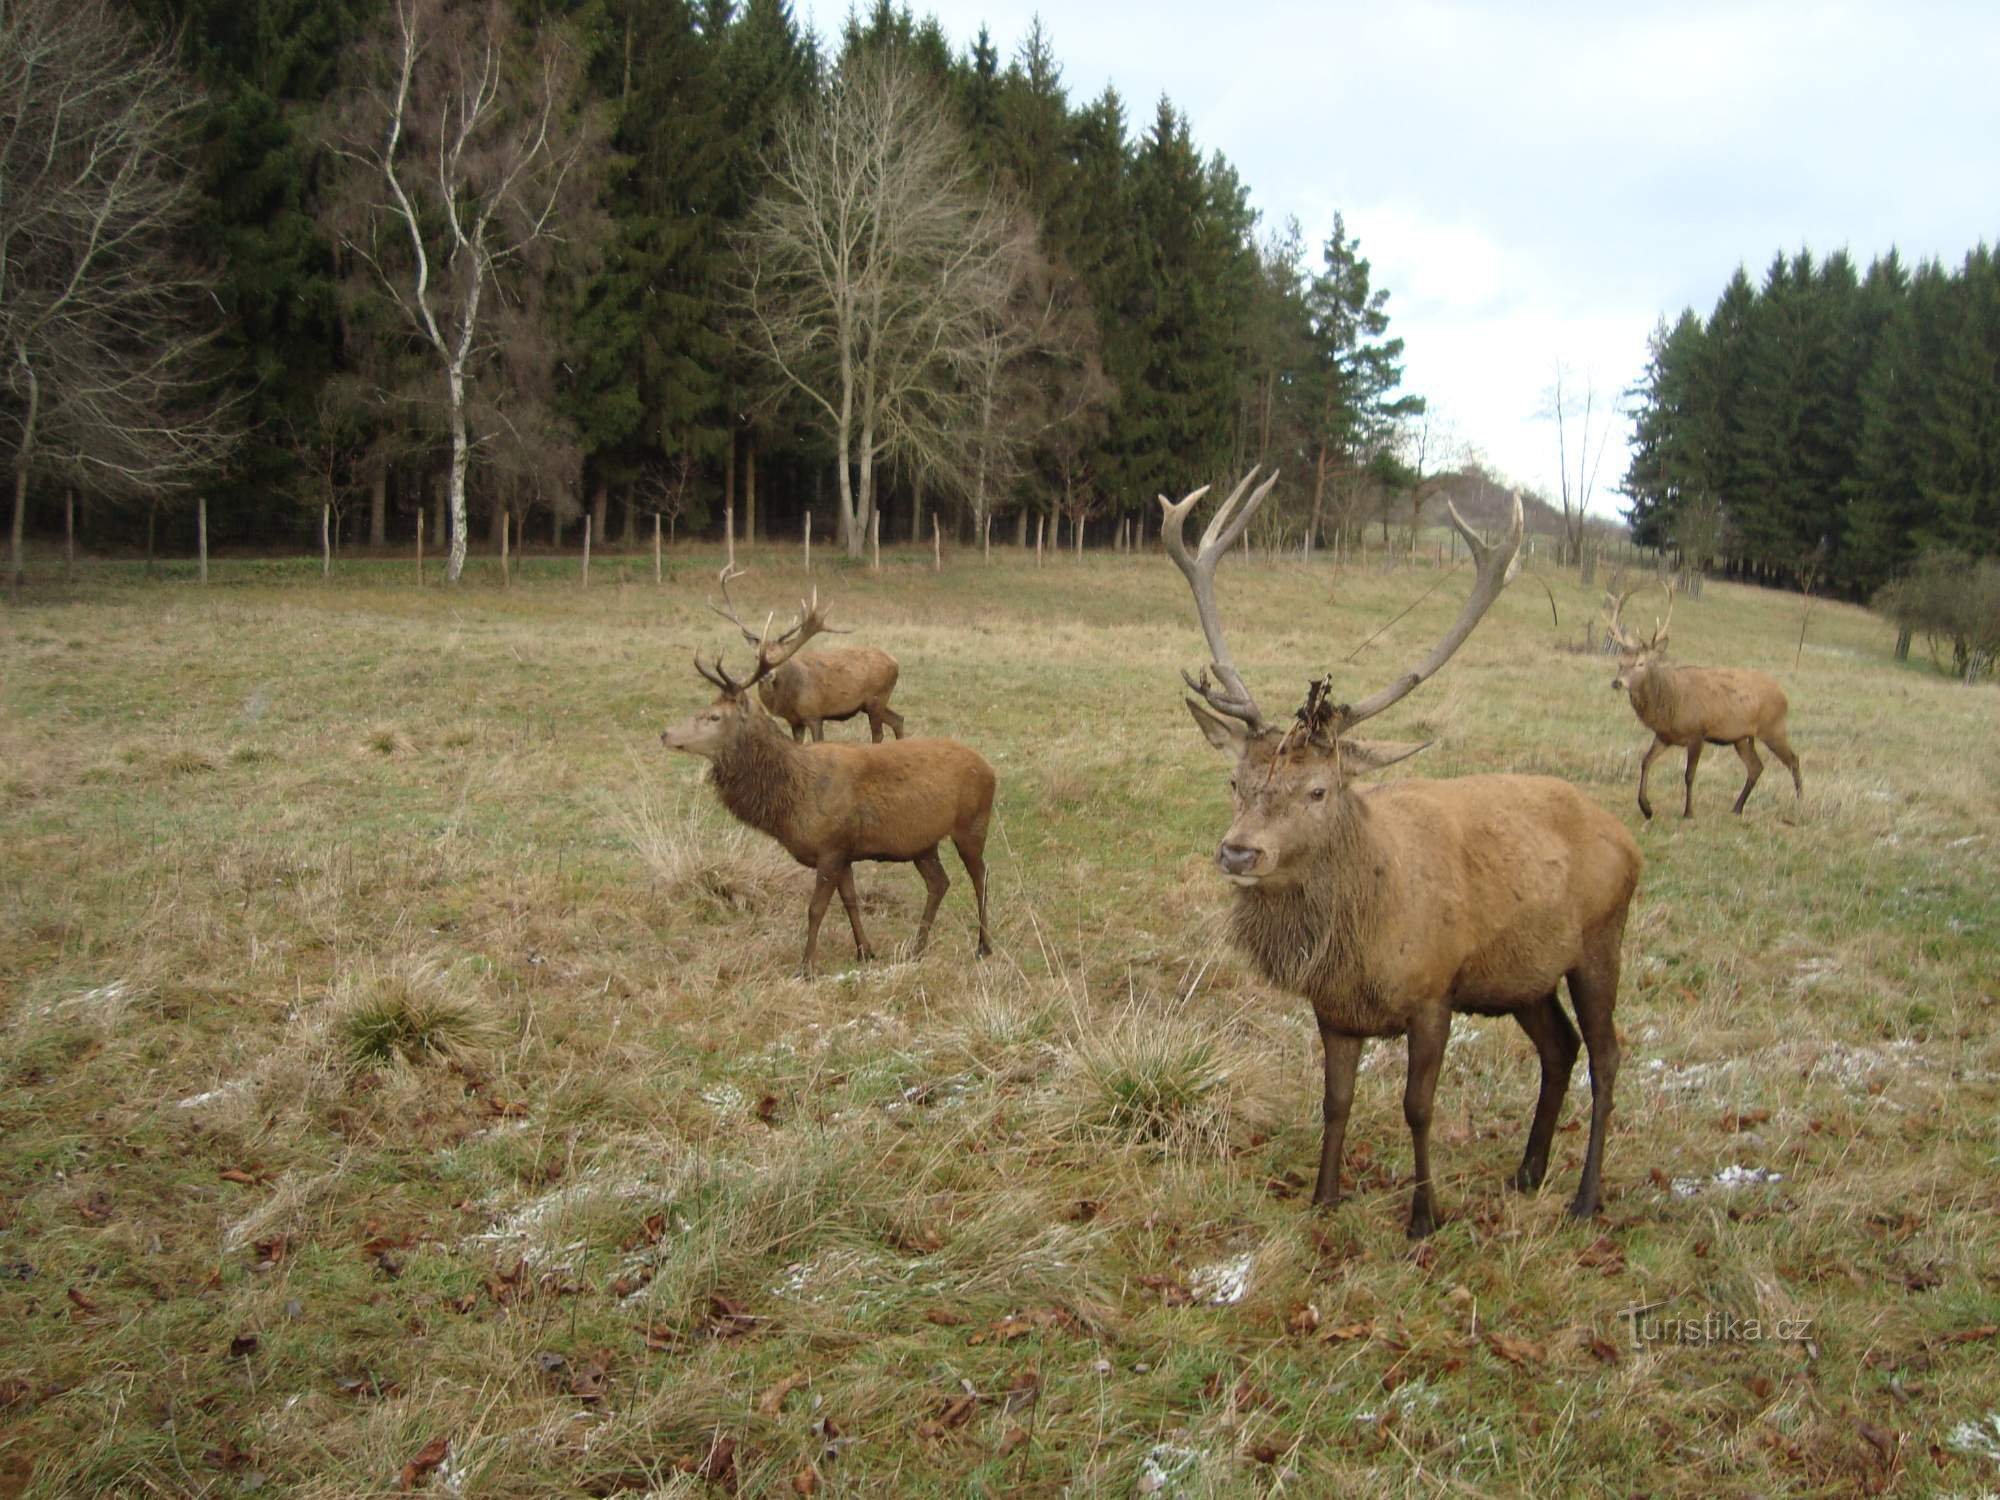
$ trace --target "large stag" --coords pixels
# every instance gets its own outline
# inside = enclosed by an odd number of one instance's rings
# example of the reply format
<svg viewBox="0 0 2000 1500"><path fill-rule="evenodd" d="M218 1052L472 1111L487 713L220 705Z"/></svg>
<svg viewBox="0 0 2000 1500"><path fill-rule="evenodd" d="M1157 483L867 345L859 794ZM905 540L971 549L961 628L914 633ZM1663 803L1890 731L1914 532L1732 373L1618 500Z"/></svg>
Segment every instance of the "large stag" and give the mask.
<svg viewBox="0 0 2000 1500"><path fill-rule="evenodd" d="M1621 624L1622 609L1638 586L1620 593L1607 593L1605 624L1621 656L1612 688L1625 691L1638 718L1656 735L1641 761L1638 804L1647 820L1654 816L1647 786L1652 762L1672 745L1686 748L1684 817L1693 817L1692 797L1698 763L1705 744L1732 745L1743 760L1748 775L1731 811L1740 815L1764 768L1754 743L1760 739L1789 770L1795 785L1795 802L1803 797L1800 763L1787 737L1788 701L1777 681L1756 670L1673 666L1664 659L1673 604L1673 590L1667 588L1667 614L1644 641Z"/></svg>
<svg viewBox="0 0 2000 1500"><path fill-rule="evenodd" d="M881 742L885 723L899 740L903 737L904 719L887 705L899 678L899 664L892 655L873 647L824 647L810 654L785 661L757 685L759 698L766 711L788 723L795 741L824 739L823 722L842 722L864 713L868 716L872 741ZM760 643L760 635L743 624L728 596L728 585L742 570L725 568L721 579L726 608L710 607L736 625L752 648Z"/></svg>
<svg viewBox="0 0 2000 1500"><path fill-rule="evenodd" d="M662 731L662 745L709 759L711 779L727 809L739 820L773 837L818 877L810 900L802 973L813 973L820 923L836 889L848 914L859 959L874 956L863 927L851 865L859 861L912 862L924 880L928 894L914 946L921 953L949 883L938 851L950 839L973 883L978 917L978 954L989 954L983 850L996 783L992 766L967 746L945 739L898 739L889 743L796 743L753 701L752 692L813 636L827 628L815 595L801 604L797 620L773 641L767 620L749 677L738 681L725 670L719 653L711 668L695 655L695 669L720 691L714 701L687 721Z"/></svg>
<svg viewBox="0 0 2000 1500"><path fill-rule="evenodd" d="M1424 748L1354 739L1349 731L1397 702L1441 667L1488 611L1507 581L1524 532L1518 495L1506 538L1488 546L1451 510L1451 521L1473 552L1477 579L1456 621L1422 660L1357 705L1332 702L1327 682L1315 682L1292 724L1267 722L1230 658L1215 600L1214 572L1271 489L1275 474L1242 501L1254 469L1215 513L1193 558L1182 540L1183 521L1207 488L1173 504L1162 495L1164 544L1192 588L1211 660L1185 701L1213 746L1234 756L1234 817L1216 856L1220 871L1236 886L1233 937L1271 983L1303 995L1314 1007L1323 1044L1325 1125L1314 1203L1339 1202L1341 1157L1363 1039L1403 1035L1409 1051L1404 1113L1413 1138L1415 1187L1407 1228L1412 1237L1428 1234L1437 1222L1428 1151L1434 1092L1454 1012L1512 1015L1538 1051L1542 1084L1515 1186L1538 1188L1580 1041L1556 996L1564 978L1589 1057L1593 1096L1589 1140L1572 1214L1589 1217L1599 1207L1602 1154L1620 1054L1613 1023L1623 928L1642 863L1636 843L1617 820L1565 782L1540 776L1487 775L1355 789L1353 779Z"/></svg>

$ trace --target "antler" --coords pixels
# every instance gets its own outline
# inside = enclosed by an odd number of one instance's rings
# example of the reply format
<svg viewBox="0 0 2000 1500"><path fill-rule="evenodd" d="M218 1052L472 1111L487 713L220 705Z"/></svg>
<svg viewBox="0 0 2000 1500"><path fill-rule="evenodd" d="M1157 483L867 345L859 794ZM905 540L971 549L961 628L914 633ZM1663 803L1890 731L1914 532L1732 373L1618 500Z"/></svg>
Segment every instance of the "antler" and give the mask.
<svg viewBox="0 0 2000 1500"><path fill-rule="evenodd" d="M744 574L742 569L725 566L718 575L727 608L710 604L710 608L737 626L747 641L756 648L756 665L749 677L739 683L728 676L717 653L713 673L703 667L697 653L696 668L703 676L728 692L739 693L755 685L788 660L813 636L820 633L843 633L827 625L820 611L816 585L809 600L801 600L798 617L775 641L769 637L774 612L768 614L761 632L753 632L742 622L728 593L728 584Z"/></svg>
<svg viewBox="0 0 2000 1500"><path fill-rule="evenodd" d="M1197 679L1182 671L1183 680L1217 712L1241 720L1256 733L1268 727L1259 708L1234 667L1224 637L1214 595L1214 572L1221 557L1236 543L1279 477L1276 470L1254 491L1239 512L1236 508L1259 471L1255 466L1240 481L1206 526L1197 556L1190 558L1183 539L1183 523L1189 511L1211 488L1203 485L1176 504L1159 495L1163 510L1162 537L1168 551L1190 584L1220 690L1210 687L1206 668Z"/></svg>
<svg viewBox="0 0 2000 1500"><path fill-rule="evenodd" d="M1675 591L1671 582L1661 583L1667 598L1667 612L1664 618L1656 617L1655 629L1650 639L1642 641L1623 626L1621 619L1622 608L1631 597L1646 586L1643 581L1619 593L1607 592L1605 621L1607 632L1620 649L1632 653L1657 650L1666 638L1670 623Z"/></svg>
<svg viewBox="0 0 2000 1500"><path fill-rule="evenodd" d="M1608 590L1605 597L1607 607L1604 618L1607 634L1623 651L1636 652L1642 649L1642 644L1626 630L1621 621L1621 615L1624 604L1642 587L1643 583L1618 593Z"/></svg>
<svg viewBox="0 0 2000 1500"><path fill-rule="evenodd" d="M1493 544L1484 543L1448 501L1450 522L1467 543L1475 562L1476 574L1473 589L1456 620L1427 655L1418 664L1357 705L1338 711L1332 728L1339 733L1388 709L1438 670L1452 656L1496 600L1516 571L1524 532L1524 515L1518 490L1512 495L1512 514L1505 537Z"/></svg>

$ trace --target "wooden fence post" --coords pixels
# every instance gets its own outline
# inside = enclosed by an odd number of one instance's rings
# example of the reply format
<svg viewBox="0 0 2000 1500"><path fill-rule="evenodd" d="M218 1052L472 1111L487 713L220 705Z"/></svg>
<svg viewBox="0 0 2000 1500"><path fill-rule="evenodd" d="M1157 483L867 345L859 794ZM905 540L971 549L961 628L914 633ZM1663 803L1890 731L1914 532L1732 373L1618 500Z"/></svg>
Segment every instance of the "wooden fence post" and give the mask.
<svg viewBox="0 0 2000 1500"><path fill-rule="evenodd" d="M879 536L880 526L880 508L871 513L870 522L870 541L872 557L872 571L879 575L881 569Z"/></svg>
<svg viewBox="0 0 2000 1500"><path fill-rule="evenodd" d="M417 582L420 587L423 582L423 551L425 516L424 508L419 504L416 515L416 565Z"/></svg>
<svg viewBox="0 0 2000 1500"><path fill-rule="evenodd" d="M660 584L663 580L662 552L661 543L661 515L657 510L654 515L653 540L653 556L655 568L655 583Z"/></svg>
<svg viewBox="0 0 2000 1500"><path fill-rule="evenodd" d="M197 506L199 573L199 580L204 586L208 580L208 549L206 523L206 502L205 497L198 497Z"/></svg>
<svg viewBox="0 0 2000 1500"><path fill-rule="evenodd" d="M934 572L941 572L941 529L937 513L933 512L931 517L932 521L934 552Z"/></svg>
<svg viewBox="0 0 2000 1500"><path fill-rule="evenodd" d="M322 579L330 578L331 570L330 535L330 505L323 504L320 531L320 538L322 549Z"/></svg>
<svg viewBox="0 0 2000 1500"><path fill-rule="evenodd" d="M593 517L587 510L583 517L583 537L581 575L581 583L584 588L588 586L593 535Z"/></svg>
<svg viewBox="0 0 2000 1500"><path fill-rule="evenodd" d="M734 507L732 503L725 506L725 537L726 565L733 570L735 564L734 552L735 548Z"/></svg>
<svg viewBox="0 0 2000 1500"><path fill-rule="evenodd" d="M503 506L501 517L501 556L503 588L510 587L511 583L510 549L511 545L511 508Z"/></svg>
<svg viewBox="0 0 2000 1500"><path fill-rule="evenodd" d="M1035 539L1035 564L1038 569L1042 566L1044 535L1046 520L1046 515L1038 514L1036 518Z"/></svg>
<svg viewBox="0 0 2000 1500"><path fill-rule="evenodd" d="M74 525L75 495L74 489L68 489L65 494L65 584L73 581L75 550L75 529Z"/></svg>
<svg viewBox="0 0 2000 1500"><path fill-rule="evenodd" d="M804 553L805 571L811 576L812 511L807 510L804 519Z"/></svg>

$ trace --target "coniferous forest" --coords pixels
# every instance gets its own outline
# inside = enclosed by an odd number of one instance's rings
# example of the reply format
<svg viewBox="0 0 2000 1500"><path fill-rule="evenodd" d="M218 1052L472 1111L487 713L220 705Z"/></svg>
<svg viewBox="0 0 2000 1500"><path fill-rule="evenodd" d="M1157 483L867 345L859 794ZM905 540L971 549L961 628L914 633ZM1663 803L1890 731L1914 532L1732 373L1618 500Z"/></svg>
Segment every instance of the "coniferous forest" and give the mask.
<svg viewBox="0 0 2000 1500"><path fill-rule="evenodd" d="M1416 522L1428 490L1422 396L1405 391L1387 296L1341 218L1323 243L1257 217L1246 185L1170 99L1072 98L1049 30L954 49L936 21L880 0L824 39L804 32L785 0L15 0L0 19L0 110L10 111L0 286L0 445L10 462L15 540L76 527L98 549L187 550L197 496L216 546L315 546L324 515L334 549L405 544L422 527L455 571L468 545L572 545L586 516L599 543L695 533L795 534L809 511L833 542L906 541L936 517L962 538L1109 540L1148 520L1151 500L1266 461L1287 471L1267 539L1332 542L1392 513ZM1634 540L1749 579L1868 595L1927 557L1974 559L2000 551L2000 293L1983 246L1958 267L1780 254L1758 285L1739 269L1705 322L1690 311L1654 335L1625 483Z"/></svg>
<svg viewBox="0 0 2000 1500"><path fill-rule="evenodd" d="M1827 586L1865 598L1927 556L1972 560L2000 555L2000 268L1983 245L1952 271L1933 261L1910 268L1891 250L1859 272L1846 253L1777 255L1758 286L1739 268L1705 322L1691 310L1656 331L1638 398L1635 439L1625 480L1635 541L1679 550L1740 577L1791 586Z"/></svg>
<svg viewBox="0 0 2000 1500"><path fill-rule="evenodd" d="M1114 90L1084 101L1066 93L1055 40L1039 26L1007 51L984 33L956 54L936 23L881 0L826 40L804 33L784 0L110 0L24 0L9 9L10 49L31 50L35 16L97 33L74 67L112 58L124 82L120 135L146 109L160 201L121 273L179 292L107 336L112 307L82 337L117 349L172 344L184 356L160 402L210 442L127 456L109 450L114 421L66 398L64 351L43 352L39 412L19 378L0 393L19 516L32 534L59 534L72 497L93 545L184 547L198 493L216 545L313 546L327 506L337 547L401 544L425 521L434 546L496 543L503 520L519 543L573 542L587 513L601 541L719 530L727 503L741 532L794 534L810 508L828 540L906 539L926 515L996 542L1026 538L1033 522L1105 540L1163 490L1181 491L1280 451L1299 475L1286 525L1358 528L1398 473L1394 429L1423 405L1405 394L1382 292L1345 228L1310 246L1294 224L1266 231L1230 163L1203 151L1171 99L1137 115ZM132 78L164 51L181 76Z"/></svg>

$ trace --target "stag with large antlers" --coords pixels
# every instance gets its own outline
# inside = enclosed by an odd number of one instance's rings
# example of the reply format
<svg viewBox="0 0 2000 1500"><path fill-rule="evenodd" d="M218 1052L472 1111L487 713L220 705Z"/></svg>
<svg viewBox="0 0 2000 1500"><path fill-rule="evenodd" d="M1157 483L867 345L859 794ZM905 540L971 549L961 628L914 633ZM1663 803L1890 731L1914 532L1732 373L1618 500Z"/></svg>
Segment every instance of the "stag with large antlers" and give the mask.
<svg viewBox="0 0 2000 1500"><path fill-rule="evenodd" d="M729 674L718 653L711 666L695 655L695 669L720 692L706 708L660 735L664 746L709 759L710 777L727 809L740 821L773 837L817 877L809 905L802 973L813 973L820 924L836 890L844 903L860 960L874 956L862 923L852 866L859 861L912 862L924 880L928 894L914 945L921 953L949 884L938 848L950 839L973 884L978 916L978 954L989 954L983 851L996 783L992 767L972 749L948 739L900 739L886 743L798 743L758 706L751 693L826 625L815 591L791 626L772 640L769 619L757 637L753 669L741 681Z"/></svg>
<svg viewBox="0 0 2000 1500"><path fill-rule="evenodd" d="M1339 1202L1341 1157L1362 1043L1370 1037L1404 1036L1409 1050L1404 1112L1413 1139L1415 1188L1407 1226L1412 1238L1431 1232L1437 1221L1428 1150L1434 1093L1454 1013L1513 1015L1538 1052L1541 1089L1514 1185L1526 1191L1540 1186L1580 1039L1556 996L1563 979L1588 1051L1593 1097L1590 1134L1572 1214L1589 1217L1599 1208L1603 1148L1620 1054L1613 1023L1624 924L1642 864L1636 844L1618 821L1565 782L1540 776L1489 775L1356 789L1353 779L1425 748L1356 739L1350 731L1402 699L1445 664L1491 607L1512 574L1524 528L1518 495L1506 536L1489 546L1450 508L1450 521L1471 549L1476 571L1470 595L1453 624L1419 662L1355 705L1333 701L1329 683L1316 681L1292 722L1266 720L1228 652L1214 590L1214 572L1272 488L1275 474L1247 495L1255 469L1229 494L1191 557L1182 538L1183 522L1206 488L1174 504L1162 496L1164 543L1192 589L1211 660L1185 701L1210 744L1234 757L1234 817L1217 853L1217 866L1236 887L1233 937L1269 981L1311 1001L1324 1049L1324 1131L1314 1203Z"/></svg>
<svg viewBox="0 0 2000 1500"><path fill-rule="evenodd" d="M1637 716L1656 737L1641 759L1638 804L1647 820L1654 815L1647 788L1651 763L1671 746L1685 747L1684 817L1693 817L1692 793L1698 764L1704 745L1732 745L1743 761L1748 775L1731 811L1740 815L1764 768L1754 743L1760 739L1792 774L1796 801L1803 798L1800 760L1789 745L1787 731L1788 699L1776 680L1759 670L1676 666L1664 660L1675 595L1667 585L1667 614L1644 640L1622 623L1622 609L1641 585L1621 592L1607 592L1605 620L1608 635L1621 654L1612 689L1625 691Z"/></svg>
<svg viewBox="0 0 2000 1500"><path fill-rule="evenodd" d="M787 659L758 684L758 696L765 710L790 725L794 740L824 740L824 722L843 722L865 712L873 741L881 742L885 724L901 740L905 721L888 703L899 677L899 664L893 656L875 647L822 647L811 654ZM728 583L741 575L741 569L724 569L722 580L725 607L710 607L737 626L749 645L757 647L763 638L743 623L728 595Z"/></svg>

